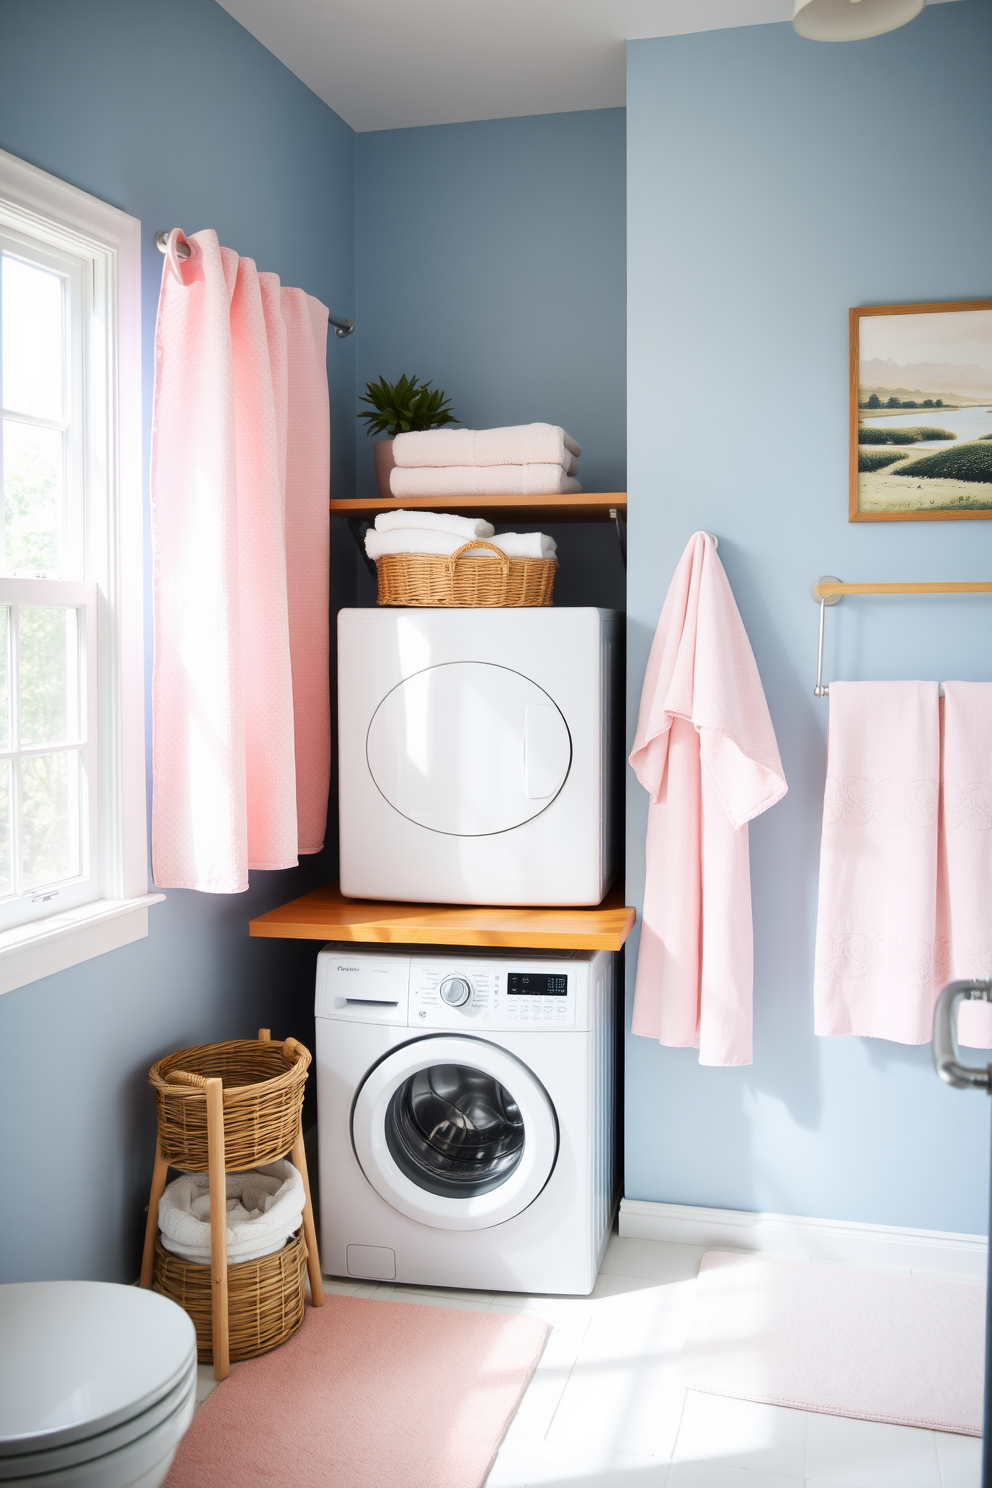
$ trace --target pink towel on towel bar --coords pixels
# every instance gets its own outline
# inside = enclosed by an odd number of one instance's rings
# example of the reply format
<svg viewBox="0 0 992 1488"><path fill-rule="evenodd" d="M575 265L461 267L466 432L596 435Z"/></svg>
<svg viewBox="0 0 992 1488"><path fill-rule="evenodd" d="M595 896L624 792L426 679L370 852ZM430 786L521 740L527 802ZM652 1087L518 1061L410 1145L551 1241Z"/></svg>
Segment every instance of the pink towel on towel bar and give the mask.
<svg viewBox="0 0 992 1488"><path fill-rule="evenodd" d="M306 297L310 313L302 318L293 291L283 291L275 275L258 275L253 262L219 246L215 232L205 231L190 237L191 258L179 260L174 232L164 270L157 323L151 478L155 629L152 848L156 884L232 893L247 889L248 869L295 866L298 850L317 850L324 826L312 789L298 808L297 773L307 780L310 756L329 757L329 678L318 674L312 657L327 647L327 388L317 327L324 308ZM301 608L296 571L303 564L308 591L323 582L323 614L310 596ZM297 822L306 813L306 834Z"/></svg>
<svg viewBox="0 0 992 1488"><path fill-rule="evenodd" d="M816 1034L873 1036L906 1043L924 1043L931 1038L933 1021L939 747L938 686L936 682L831 682L827 769L821 851L814 990Z"/></svg>
<svg viewBox="0 0 992 1488"><path fill-rule="evenodd" d="M670 586L649 659L630 764L651 797L646 846L646 877L632 1031L672 1046L698 1047L700 1064L739 1065L751 1062L753 957L747 823L785 795L787 787L758 671L727 577L709 534L697 533L690 541Z"/></svg>
<svg viewBox="0 0 992 1488"><path fill-rule="evenodd" d="M941 814L938 844L937 934L937 984L934 991L951 979L986 979L992 976L992 759L989 754L992 737L992 683L946 682L941 710ZM978 1001L961 1004L958 1016L958 1039L963 1045L992 1048L992 1005Z"/></svg>

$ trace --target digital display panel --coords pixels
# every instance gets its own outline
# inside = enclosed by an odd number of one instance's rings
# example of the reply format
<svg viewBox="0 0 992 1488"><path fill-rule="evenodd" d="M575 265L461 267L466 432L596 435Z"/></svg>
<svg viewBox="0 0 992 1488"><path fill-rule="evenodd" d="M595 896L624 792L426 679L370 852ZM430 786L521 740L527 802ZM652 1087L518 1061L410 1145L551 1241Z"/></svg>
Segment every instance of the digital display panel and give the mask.
<svg viewBox="0 0 992 1488"><path fill-rule="evenodd" d="M567 996L567 975L560 974L518 973L510 972L507 977L507 991L509 995L552 996Z"/></svg>

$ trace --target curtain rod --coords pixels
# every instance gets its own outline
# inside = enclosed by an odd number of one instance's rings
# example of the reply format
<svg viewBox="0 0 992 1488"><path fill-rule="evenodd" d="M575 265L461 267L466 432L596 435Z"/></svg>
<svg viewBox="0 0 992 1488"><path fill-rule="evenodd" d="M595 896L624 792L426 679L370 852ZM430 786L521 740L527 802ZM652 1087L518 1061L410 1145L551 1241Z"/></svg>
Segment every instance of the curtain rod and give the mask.
<svg viewBox="0 0 992 1488"><path fill-rule="evenodd" d="M811 596L819 606L819 622L817 671L814 695L819 698L829 696L829 685L822 682L825 607L837 604L844 595L951 594L969 594L992 593L992 581L879 583L847 584L832 576L822 576L811 586ZM939 687L939 694L943 697L943 688Z"/></svg>
<svg viewBox="0 0 992 1488"><path fill-rule="evenodd" d="M338 338L344 338L350 335L354 329L354 322L337 317L329 313L328 318L329 324L335 328L335 333ZM170 234L166 229L156 233L155 243L161 253L167 254ZM187 243L183 242L177 242L176 251L179 257L185 260L190 257L191 251Z"/></svg>

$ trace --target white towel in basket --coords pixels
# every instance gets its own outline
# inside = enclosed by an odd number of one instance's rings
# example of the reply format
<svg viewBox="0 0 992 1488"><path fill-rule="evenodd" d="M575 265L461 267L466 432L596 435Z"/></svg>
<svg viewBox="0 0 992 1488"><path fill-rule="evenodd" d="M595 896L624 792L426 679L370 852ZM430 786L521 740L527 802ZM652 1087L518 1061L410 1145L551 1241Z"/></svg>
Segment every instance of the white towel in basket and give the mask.
<svg viewBox="0 0 992 1488"><path fill-rule="evenodd" d="M226 1174L228 1262L233 1263L258 1259L281 1249L301 1225L305 1197L301 1173L285 1158L247 1172ZM164 1248L188 1261L209 1265L211 1256L210 1204L207 1173L191 1173L176 1179L166 1187L159 1204L158 1223Z"/></svg>
<svg viewBox="0 0 992 1488"><path fill-rule="evenodd" d="M464 541L474 538L485 539L492 537L495 529L491 523L483 519L459 516L453 514L396 509L378 514L375 519L375 529L380 532L411 528L429 530L457 535Z"/></svg>
<svg viewBox="0 0 992 1488"><path fill-rule="evenodd" d="M445 556L452 554L469 539L444 532L413 528L385 531L368 530L364 539L367 555L374 560L386 555L412 553ZM485 539L511 557L552 559L556 556L557 548L555 540L546 534L536 533L507 533ZM493 559L493 555L489 548L473 548L463 556L470 558Z"/></svg>

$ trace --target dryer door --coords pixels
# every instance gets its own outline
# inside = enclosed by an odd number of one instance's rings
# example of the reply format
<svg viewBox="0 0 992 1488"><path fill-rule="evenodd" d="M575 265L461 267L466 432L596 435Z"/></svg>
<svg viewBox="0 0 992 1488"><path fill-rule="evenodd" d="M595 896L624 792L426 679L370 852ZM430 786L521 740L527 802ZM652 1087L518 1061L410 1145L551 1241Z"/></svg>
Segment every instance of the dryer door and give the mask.
<svg viewBox="0 0 992 1488"><path fill-rule="evenodd" d="M368 1180L386 1202L410 1218L441 1229L472 1230L498 1225L524 1210L541 1193L555 1165L558 1148L558 1124L552 1103L542 1084L526 1066L507 1051L482 1039L442 1035L418 1039L394 1050L369 1072L356 1097L352 1118L352 1136L357 1157Z"/></svg>
<svg viewBox="0 0 992 1488"><path fill-rule="evenodd" d="M561 791L571 766L572 744L566 721L551 697L531 679L507 667L481 662L456 662L430 667L409 677L393 688L379 704L367 732L366 751L370 773L383 798L407 819L431 831L458 836L492 835L519 827L544 811Z"/></svg>

